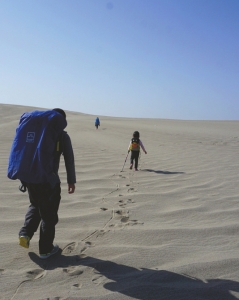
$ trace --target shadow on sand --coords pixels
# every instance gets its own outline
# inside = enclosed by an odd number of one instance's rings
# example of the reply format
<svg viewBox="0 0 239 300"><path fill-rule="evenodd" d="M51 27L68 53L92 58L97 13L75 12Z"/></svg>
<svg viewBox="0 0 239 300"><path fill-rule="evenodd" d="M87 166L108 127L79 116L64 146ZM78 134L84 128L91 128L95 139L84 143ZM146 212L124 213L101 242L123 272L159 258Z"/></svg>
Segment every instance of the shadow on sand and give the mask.
<svg viewBox="0 0 239 300"><path fill-rule="evenodd" d="M174 172L159 170L145 169L140 170L142 171L153 172L157 174L163 174L167 175L178 174L184 174L184 172Z"/></svg>
<svg viewBox="0 0 239 300"><path fill-rule="evenodd" d="M102 286L110 291L119 293L125 296L141 300L198 300L233 300L238 299L237 297L232 295L230 291L239 292L239 282L221 279L211 279L204 281L197 278L191 277L184 274L179 274L166 270L144 269L146 268L138 269L133 267L82 255L66 256L60 253L53 257L44 261L40 259L36 254L30 252L29 255L31 259L43 269L48 270L52 270L58 268L68 268L85 266L93 268L96 274L102 276ZM112 282L105 282L109 280Z"/></svg>

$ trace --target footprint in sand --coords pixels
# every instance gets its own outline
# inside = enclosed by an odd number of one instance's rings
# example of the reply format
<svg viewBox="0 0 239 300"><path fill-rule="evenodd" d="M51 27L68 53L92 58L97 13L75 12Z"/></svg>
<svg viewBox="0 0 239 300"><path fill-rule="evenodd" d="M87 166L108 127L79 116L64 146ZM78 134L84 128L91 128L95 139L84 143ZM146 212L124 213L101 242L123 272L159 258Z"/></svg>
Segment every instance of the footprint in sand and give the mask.
<svg viewBox="0 0 239 300"><path fill-rule="evenodd" d="M94 247L96 245L93 243L88 241L84 243L86 244L86 245L90 247Z"/></svg>
<svg viewBox="0 0 239 300"><path fill-rule="evenodd" d="M126 203L125 200L119 200L118 202L120 203L119 206L124 207L125 207Z"/></svg>
<svg viewBox="0 0 239 300"><path fill-rule="evenodd" d="M63 272L66 273L71 276L78 275L79 275L83 274L83 270L82 269L78 267L72 266L73 267L65 268L64 267Z"/></svg>
<svg viewBox="0 0 239 300"><path fill-rule="evenodd" d="M94 247L96 245L94 243L87 241L88 242L84 242L82 246L81 244L82 250L81 248L80 253L82 253L90 247Z"/></svg>
<svg viewBox="0 0 239 300"><path fill-rule="evenodd" d="M83 284L79 283L78 284L74 284L73 283L72 288L78 289L81 289L82 285Z"/></svg>
<svg viewBox="0 0 239 300"><path fill-rule="evenodd" d="M129 212L127 209L127 211L123 210L117 210L116 209L115 214L122 216L128 216Z"/></svg>
<svg viewBox="0 0 239 300"><path fill-rule="evenodd" d="M121 222L124 223L128 222L129 218L130 217L123 217L122 219L121 217Z"/></svg>
<svg viewBox="0 0 239 300"><path fill-rule="evenodd" d="M27 277L33 280L36 280L42 278L46 275L46 271L41 269L35 269L27 272Z"/></svg>
<svg viewBox="0 0 239 300"><path fill-rule="evenodd" d="M109 210L106 208L99 208L103 211Z"/></svg>
<svg viewBox="0 0 239 300"><path fill-rule="evenodd" d="M131 226L138 225L143 225L144 223L145 222L140 222L137 220L131 220L126 224Z"/></svg>
<svg viewBox="0 0 239 300"><path fill-rule="evenodd" d="M132 199L128 199L127 202L124 200L120 200L119 203L120 203L119 206L124 208L127 204L128 203L135 203Z"/></svg>
<svg viewBox="0 0 239 300"><path fill-rule="evenodd" d="M108 226L112 228L114 227L115 228L123 228L126 226L122 224L112 224Z"/></svg>
<svg viewBox="0 0 239 300"><path fill-rule="evenodd" d="M129 211L124 209L120 210L118 210L114 211L114 212L116 219L119 219L120 217L120 221L121 220L125 218L128 218L129 216ZM123 203L122 205L124 205Z"/></svg>
<svg viewBox="0 0 239 300"><path fill-rule="evenodd" d="M77 245L75 242L73 242L69 244L62 250L63 255L64 254L70 254L71 253L76 249Z"/></svg>
<svg viewBox="0 0 239 300"><path fill-rule="evenodd" d="M104 278L104 277L100 275L93 277L92 280L94 284L98 285L102 283Z"/></svg>
<svg viewBox="0 0 239 300"><path fill-rule="evenodd" d="M86 254L82 253L80 255L76 256L76 261L82 261L80 260L84 259L88 257Z"/></svg>
<svg viewBox="0 0 239 300"><path fill-rule="evenodd" d="M104 230L100 230L97 232L97 236L102 236L108 231Z"/></svg>

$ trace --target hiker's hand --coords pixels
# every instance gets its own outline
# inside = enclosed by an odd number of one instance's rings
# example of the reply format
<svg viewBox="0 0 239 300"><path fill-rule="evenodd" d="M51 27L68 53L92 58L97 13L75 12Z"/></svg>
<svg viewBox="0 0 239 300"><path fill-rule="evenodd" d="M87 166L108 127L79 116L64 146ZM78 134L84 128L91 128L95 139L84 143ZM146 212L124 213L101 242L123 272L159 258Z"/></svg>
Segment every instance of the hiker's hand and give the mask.
<svg viewBox="0 0 239 300"><path fill-rule="evenodd" d="M75 184L68 184L68 193L70 194L74 193L75 189Z"/></svg>
<svg viewBox="0 0 239 300"><path fill-rule="evenodd" d="M128 150L128 154L130 151L131 150Z"/></svg>

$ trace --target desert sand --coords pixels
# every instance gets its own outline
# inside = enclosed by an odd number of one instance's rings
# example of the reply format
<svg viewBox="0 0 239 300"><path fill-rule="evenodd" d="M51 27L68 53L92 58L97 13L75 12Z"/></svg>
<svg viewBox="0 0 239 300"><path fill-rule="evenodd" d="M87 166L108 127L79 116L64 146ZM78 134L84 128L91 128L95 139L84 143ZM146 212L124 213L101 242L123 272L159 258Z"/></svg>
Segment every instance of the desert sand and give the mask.
<svg viewBox="0 0 239 300"><path fill-rule="evenodd" d="M239 299L239 143L239 123L235 121L190 121L155 119L119 118L99 116L101 125L97 131L93 125L96 116L67 111L68 125L66 129L71 138L74 150L77 177L76 192L70 196L67 191L66 176L63 157L59 171L62 184L62 195L55 241L62 250L56 255L46 260L39 259L38 248L39 232L35 234L28 249L18 246L18 232L22 225L29 204L28 195L18 190L19 181L13 181L7 178L8 156L17 125L21 114L37 108L0 104L0 111L0 177L1 181L0 198L1 211L0 224L0 299L97 299L186 300L228 300ZM138 130L148 154L141 153L138 172L129 169L129 156L122 172L129 142L135 130Z"/></svg>

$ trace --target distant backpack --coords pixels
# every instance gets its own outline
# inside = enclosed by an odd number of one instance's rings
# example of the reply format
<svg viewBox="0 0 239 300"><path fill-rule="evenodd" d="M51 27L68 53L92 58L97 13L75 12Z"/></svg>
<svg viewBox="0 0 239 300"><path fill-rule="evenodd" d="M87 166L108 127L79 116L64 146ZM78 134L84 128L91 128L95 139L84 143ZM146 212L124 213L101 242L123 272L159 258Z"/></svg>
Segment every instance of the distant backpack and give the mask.
<svg viewBox="0 0 239 300"><path fill-rule="evenodd" d="M22 182L33 183L40 183L49 182L49 178L53 175L54 169L53 171L54 160L57 144L62 134L63 130L67 125L65 118L59 113L53 110L49 110L47 111L35 111L23 114L20 119L19 125L16 130L16 134L12 146L9 158L8 172L7 177L14 180L19 178Z"/></svg>
<svg viewBox="0 0 239 300"><path fill-rule="evenodd" d="M98 126L100 125L100 122L98 116L95 120L95 125Z"/></svg>
<svg viewBox="0 0 239 300"><path fill-rule="evenodd" d="M133 151L140 151L140 139L138 138L132 138L131 141L130 150Z"/></svg>

